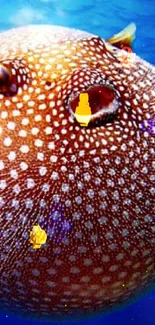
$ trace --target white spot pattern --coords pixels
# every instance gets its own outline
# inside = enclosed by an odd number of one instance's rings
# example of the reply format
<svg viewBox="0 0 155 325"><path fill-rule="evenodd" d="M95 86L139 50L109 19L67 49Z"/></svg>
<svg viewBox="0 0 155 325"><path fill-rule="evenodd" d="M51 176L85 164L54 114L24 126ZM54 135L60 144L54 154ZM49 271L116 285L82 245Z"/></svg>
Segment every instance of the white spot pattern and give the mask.
<svg viewBox="0 0 155 325"><path fill-rule="evenodd" d="M154 251L155 246L154 175L154 135L140 126L143 121L154 118L155 102L155 68L136 56L132 74L128 66L123 67L118 59L120 51L115 49L114 53L108 53L105 42L97 37L87 33L54 26L31 26L0 34L1 45L0 60L7 65L7 57L12 65L12 74L17 77L18 92L14 96L5 98L5 94L0 94L0 230L2 239L0 243L0 292L2 296L0 303L3 308L9 308L13 311L21 311L32 316L38 314L40 318L47 318L54 314L59 316L64 314L83 313L112 306L133 296L136 292L150 283L155 276ZM119 103L118 116L111 121L88 128L83 128L76 124L68 109L68 100L95 85L104 83L111 86L115 89ZM44 247L34 252L29 242L29 235L33 225L42 222L48 223L53 203L62 206L62 216L55 210L53 217L53 227Z"/></svg>

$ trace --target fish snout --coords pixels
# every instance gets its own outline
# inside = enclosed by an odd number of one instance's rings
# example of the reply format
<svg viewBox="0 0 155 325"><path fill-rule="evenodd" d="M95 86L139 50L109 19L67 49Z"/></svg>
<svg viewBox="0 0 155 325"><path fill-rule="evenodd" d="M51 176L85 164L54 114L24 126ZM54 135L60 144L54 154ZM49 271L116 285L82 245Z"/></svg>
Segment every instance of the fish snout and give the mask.
<svg viewBox="0 0 155 325"><path fill-rule="evenodd" d="M27 90L27 84L28 86L30 80L30 76L29 71L25 64L24 60L18 59L14 59L16 60L6 60L0 61L0 94L8 97L16 95L20 88Z"/></svg>

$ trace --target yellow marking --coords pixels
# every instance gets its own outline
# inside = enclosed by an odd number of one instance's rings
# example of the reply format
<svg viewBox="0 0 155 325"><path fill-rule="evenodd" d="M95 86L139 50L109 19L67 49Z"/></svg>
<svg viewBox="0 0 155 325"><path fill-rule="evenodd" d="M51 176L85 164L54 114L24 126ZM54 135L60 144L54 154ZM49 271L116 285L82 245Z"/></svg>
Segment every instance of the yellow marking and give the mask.
<svg viewBox="0 0 155 325"><path fill-rule="evenodd" d="M34 226L33 225L33 229L30 233L30 243L32 243L34 249L40 248L41 246L41 245L45 244L47 239L47 235L45 231L38 225Z"/></svg>
<svg viewBox="0 0 155 325"><path fill-rule="evenodd" d="M87 93L81 93L80 96L79 104L76 108L75 115L76 119L80 124L82 126L87 126L90 121L92 113L91 114L91 109L89 105L89 97Z"/></svg>

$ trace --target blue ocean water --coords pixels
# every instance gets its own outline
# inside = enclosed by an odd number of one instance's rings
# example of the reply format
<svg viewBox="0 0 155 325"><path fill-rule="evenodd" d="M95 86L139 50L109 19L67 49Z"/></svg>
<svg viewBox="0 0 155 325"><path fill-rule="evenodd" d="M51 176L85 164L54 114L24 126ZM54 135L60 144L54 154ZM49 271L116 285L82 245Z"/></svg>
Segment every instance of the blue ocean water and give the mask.
<svg viewBox="0 0 155 325"><path fill-rule="evenodd" d="M155 29L154 25L155 19L155 4L154 0L80 0L20 0L0 0L0 32L15 27L30 24L53 24L85 30L92 33L97 34L105 39L124 28L131 22L135 22L137 27L136 38L134 45L134 50L139 56L155 65L154 47L155 49ZM130 305L125 307L120 310L111 312L111 313L95 319L81 320L79 324L84 325L99 324L110 325L117 324L122 325L126 324L137 325L155 325L155 290L153 289L149 293ZM20 320L8 315L0 314L0 323L9 325L13 324L20 325L18 324L28 325L32 324L36 325L39 323L26 320ZM54 325L60 324L59 322L55 322ZM73 322L74 325L78 322Z"/></svg>

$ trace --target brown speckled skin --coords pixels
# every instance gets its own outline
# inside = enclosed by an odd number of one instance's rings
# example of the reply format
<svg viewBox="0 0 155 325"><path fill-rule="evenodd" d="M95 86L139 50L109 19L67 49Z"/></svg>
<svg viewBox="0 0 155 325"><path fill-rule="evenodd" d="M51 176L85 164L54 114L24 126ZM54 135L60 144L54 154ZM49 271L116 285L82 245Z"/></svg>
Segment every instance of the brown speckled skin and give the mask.
<svg viewBox="0 0 155 325"><path fill-rule="evenodd" d="M142 122L155 118L155 68L136 56L132 68L119 62L120 49L110 51L105 42L97 37L87 33L54 26L31 26L0 33L0 62L16 73L12 77L17 88L16 93L10 96L5 93L0 95L0 270L0 309L24 314L29 317L51 318L55 316L89 312L97 310L104 310L130 298L153 281L155 273L155 242L154 155L154 133L145 131L141 126ZM94 86L106 82L109 82L116 92L116 100L119 105L116 115L111 111L112 117L110 121L103 119L98 126L94 124L90 127L81 127L71 115L68 104L76 96ZM35 251L28 240L34 224L44 221L46 230L53 201L62 207L63 221L59 218L54 229L53 237L48 236L46 244ZM71 226L70 231L61 236L62 228L61 224L65 219Z"/></svg>

